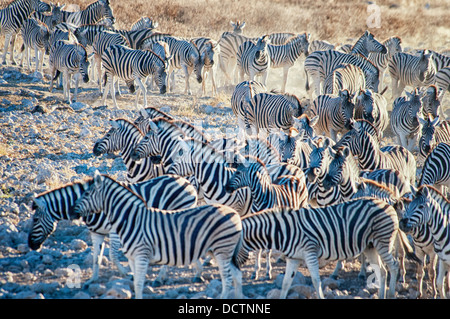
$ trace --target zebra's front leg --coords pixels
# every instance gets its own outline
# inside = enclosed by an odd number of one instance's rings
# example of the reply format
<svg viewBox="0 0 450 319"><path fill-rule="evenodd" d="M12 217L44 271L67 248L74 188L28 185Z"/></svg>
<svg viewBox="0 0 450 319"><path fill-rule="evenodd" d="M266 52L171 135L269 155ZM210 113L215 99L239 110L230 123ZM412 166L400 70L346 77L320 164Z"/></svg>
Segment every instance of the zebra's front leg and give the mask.
<svg viewBox="0 0 450 319"><path fill-rule="evenodd" d="M258 280L259 276L259 272L261 267L262 249L259 249L256 255L255 265L253 274L251 275L251 279L256 280Z"/></svg>
<svg viewBox="0 0 450 319"><path fill-rule="evenodd" d="M17 65L17 64L14 58L14 52L15 42L17 34L13 34L11 38L10 55L10 61L11 65Z"/></svg>
<svg viewBox="0 0 450 319"><path fill-rule="evenodd" d="M192 95L190 88L189 79L190 73L188 67L185 65L182 66L184 72L185 80L185 89L184 94Z"/></svg>
<svg viewBox="0 0 450 319"><path fill-rule="evenodd" d="M70 76L67 70L64 70L63 73L63 99L70 104Z"/></svg>
<svg viewBox="0 0 450 319"><path fill-rule="evenodd" d="M283 80L281 89L281 93L285 93L287 83L288 75L290 67L284 67L283 70Z"/></svg>
<svg viewBox="0 0 450 319"><path fill-rule="evenodd" d="M81 76L82 75L78 72L74 74L75 87L73 97L73 102L76 102L77 98L79 84L79 80ZM71 103L70 96L69 97L69 103Z"/></svg>
<svg viewBox="0 0 450 319"><path fill-rule="evenodd" d="M446 291L444 281L445 283L446 272L450 270L447 264L441 259L439 259L439 263L437 280L436 282L438 291L441 299L446 299Z"/></svg>
<svg viewBox="0 0 450 319"><path fill-rule="evenodd" d="M139 255L138 256L130 258L129 257L130 264L132 263L133 265L132 270L133 268L134 279L133 277L134 282L135 298L138 299L142 299L143 297L143 290L146 277L147 270L148 268L149 260L146 256Z"/></svg>
<svg viewBox="0 0 450 319"><path fill-rule="evenodd" d="M87 286L94 282L98 280L99 274L99 269L103 258L104 246L104 237L103 235L92 232L91 233L91 237L93 245L93 273L90 279L85 282L83 286Z"/></svg>
<svg viewBox="0 0 450 319"><path fill-rule="evenodd" d="M308 252L305 258L305 259L307 267L310 273L313 285L316 291L317 295L319 299L325 299L323 293L320 277L319 268L319 263L318 258L316 254L312 252Z"/></svg>
<svg viewBox="0 0 450 319"><path fill-rule="evenodd" d="M127 268L123 266L120 262L120 254L121 244L119 236L114 232L110 232L109 234L110 244L109 257L112 263L113 262L116 266L121 276L125 276L129 273L128 272Z"/></svg>
<svg viewBox="0 0 450 319"><path fill-rule="evenodd" d="M2 62L3 65L6 65L6 58L7 52L11 39L11 34L6 34L5 37L5 41L3 53Z"/></svg>
<svg viewBox="0 0 450 319"><path fill-rule="evenodd" d="M215 81L215 77L213 67L211 67L210 71L209 69L211 80L212 88L212 92L213 96L216 96L217 95L217 91Z"/></svg>

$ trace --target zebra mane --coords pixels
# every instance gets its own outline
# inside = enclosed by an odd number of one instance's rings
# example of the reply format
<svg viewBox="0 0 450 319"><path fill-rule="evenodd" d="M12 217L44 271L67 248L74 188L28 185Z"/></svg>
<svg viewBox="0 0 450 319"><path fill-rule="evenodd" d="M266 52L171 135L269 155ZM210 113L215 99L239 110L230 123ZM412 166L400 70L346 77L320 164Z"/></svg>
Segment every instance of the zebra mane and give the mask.
<svg viewBox="0 0 450 319"><path fill-rule="evenodd" d="M247 153L247 147L248 149L248 153L250 156L250 153L256 153L250 151L255 150L258 155L259 154L263 153L263 155L270 155L272 159L274 155L279 162L281 162L282 161L281 156L278 150L266 139L262 139L258 137L251 137L245 141L247 142L247 143L245 147ZM254 147L251 148L250 143L252 143Z"/></svg>
<svg viewBox="0 0 450 319"><path fill-rule="evenodd" d="M181 132L186 136L185 131L182 126L188 127L189 128L194 131L202 137L203 141L208 141L208 139L203 132L202 132L193 125L190 123L180 119L169 119L161 116L153 119L152 122L158 125L158 123L162 123L174 128Z"/></svg>
<svg viewBox="0 0 450 319"><path fill-rule="evenodd" d="M204 150L209 150L210 154L214 155L214 157L218 157L224 161L225 162L227 162L227 158L225 154L207 142L201 141L197 139L190 137L187 137L183 138L184 143L185 142L189 145L194 149L202 148L201 149L204 154ZM207 160L211 160L212 156L207 155L209 156L206 157ZM202 155L205 156L206 154Z"/></svg>
<svg viewBox="0 0 450 319"><path fill-rule="evenodd" d="M266 166L258 157L251 155L246 155L244 156L243 157L243 161L239 166L243 165L244 167L248 167L250 164L255 163L261 166L266 173L268 173Z"/></svg>
<svg viewBox="0 0 450 319"><path fill-rule="evenodd" d="M86 179L86 177L81 180L83 181L79 181L67 183L61 186L59 186L50 190L45 191L40 193L34 196L36 197L33 198L38 198L43 197L51 193L57 192L65 188L75 186L81 186L84 184L90 185L91 181L92 183L92 178L87 177Z"/></svg>
<svg viewBox="0 0 450 319"><path fill-rule="evenodd" d="M145 135L139 127L135 124L129 120L124 118L118 118L110 121L118 122L120 121L125 123L125 124L134 128L138 131L139 131L142 136L144 136Z"/></svg>
<svg viewBox="0 0 450 319"><path fill-rule="evenodd" d="M358 186L358 190L363 183L367 184L365 185L370 185L380 189L388 193L392 196L395 197L395 195L393 191L391 189L384 185L374 180L369 179L361 177L360 180L361 182Z"/></svg>
<svg viewBox="0 0 450 319"><path fill-rule="evenodd" d="M98 0L90 4L83 10L80 11L83 11L88 10L89 8L89 10L96 7L100 5L100 2L104 2L105 4L109 5L109 1L102 0Z"/></svg>
<svg viewBox="0 0 450 319"><path fill-rule="evenodd" d="M153 54L155 56L162 62L165 67L166 67L166 61L163 60L160 55L156 54L153 50L149 49L146 49L144 50Z"/></svg>
<svg viewBox="0 0 450 319"><path fill-rule="evenodd" d="M112 177L104 174L101 174L102 177L110 181L115 184L119 185L119 186L124 188L133 194L140 199L146 208L148 209L149 207L146 200L140 195L134 191L125 183L120 182L116 180Z"/></svg>
<svg viewBox="0 0 450 319"><path fill-rule="evenodd" d="M414 197L421 196L424 189L424 188L428 188L428 189L430 192L431 197L439 197L439 200L441 200L448 204L450 204L450 200L439 190L434 186L432 185L420 185Z"/></svg>

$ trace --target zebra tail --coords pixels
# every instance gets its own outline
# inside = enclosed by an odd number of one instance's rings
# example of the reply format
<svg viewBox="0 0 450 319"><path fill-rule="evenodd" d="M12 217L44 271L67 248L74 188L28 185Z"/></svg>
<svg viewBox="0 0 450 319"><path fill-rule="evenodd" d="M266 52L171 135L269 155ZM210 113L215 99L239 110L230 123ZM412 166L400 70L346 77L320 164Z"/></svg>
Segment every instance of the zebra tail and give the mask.
<svg viewBox="0 0 450 319"><path fill-rule="evenodd" d="M25 44L23 43L21 47L19 52L22 53L25 49Z"/></svg>
<svg viewBox="0 0 450 319"><path fill-rule="evenodd" d="M415 253L413 248L410 244L406 235L403 231L399 230L398 232L398 236L405 252L406 257L410 260L414 261L420 265L422 265L423 261L419 259Z"/></svg>
<svg viewBox="0 0 450 319"><path fill-rule="evenodd" d="M235 248L235 249L234 253L232 257L232 261L233 265L240 269L242 265L243 266L248 259L249 257L249 251L244 247L243 242L243 235L241 231L241 237L240 235L239 240Z"/></svg>
<svg viewBox="0 0 450 319"><path fill-rule="evenodd" d="M107 73L105 72L103 76L103 86L105 86L107 81Z"/></svg>
<svg viewBox="0 0 450 319"><path fill-rule="evenodd" d="M56 70L55 77L54 75L53 81L56 81L60 75L61 72L58 70Z"/></svg>
<svg viewBox="0 0 450 319"><path fill-rule="evenodd" d="M304 70L305 74L306 81L305 83L305 87L306 91L309 91L310 90L309 79L308 74L306 70Z"/></svg>

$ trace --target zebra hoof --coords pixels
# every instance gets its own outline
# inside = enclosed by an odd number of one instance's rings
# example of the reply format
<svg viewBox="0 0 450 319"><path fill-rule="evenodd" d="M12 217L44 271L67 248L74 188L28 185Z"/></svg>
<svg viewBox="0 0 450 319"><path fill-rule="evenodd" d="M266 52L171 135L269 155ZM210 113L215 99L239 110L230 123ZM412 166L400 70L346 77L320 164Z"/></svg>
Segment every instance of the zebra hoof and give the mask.
<svg viewBox="0 0 450 319"><path fill-rule="evenodd" d="M334 280L337 280L338 278L338 276L337 275L333 275L333 274L328 277Z"/></svg>
<svg viewBox="0 0 450 319"><path fill-rule="evenodd" d="M213 265L211 260L205 260L203 264L203 266L212 266Z"/></svg>
<svg viewBox="0 0 450 319"><path fill-rule="evenodd" d="M259 277L258 276L256 273L253 273L250 278L252 279L250 280L258 280Z"/></svg>
<svg viewBox="0 0 450 319"><path fill-rule="evenodd" d="M199 276L195 276L193 279L193 283L203 283L204 281L203 277Z"/></svg>

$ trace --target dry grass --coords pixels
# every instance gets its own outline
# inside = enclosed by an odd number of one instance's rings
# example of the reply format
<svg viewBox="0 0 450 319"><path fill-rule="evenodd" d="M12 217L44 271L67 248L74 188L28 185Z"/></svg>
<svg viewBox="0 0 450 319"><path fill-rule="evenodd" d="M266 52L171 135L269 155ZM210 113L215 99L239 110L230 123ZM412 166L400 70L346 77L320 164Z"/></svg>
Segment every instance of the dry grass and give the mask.
<svg viewBox="0 0 450 319"><path fill-rule="evenodd" d="M334 43L351 42L367 29L367 20L371 14L368 10L368 4L364 1L318 0L250 0L246 1L196 0L156 0L152 1L142 0L126 1L111 1L119 28L128 28L131 24L142 16L149 16L159 22L161 31L167 32L180 36L209 36L218 40L222 32L230 30L229 20L239 20L246 21L245 33L251 36L274 32L307 32L312 34L313 38L327 40ZM414 0L378 0L381 16L381 27L369 29L381 40L395 35L401 37L406 46L416 46L437 49L450 46L449 40L450 30L447 21L450 10L450 2L446 0ZM72 0L83 9L93 0ZM427 3L432 4L426 9Z"/></svg>

